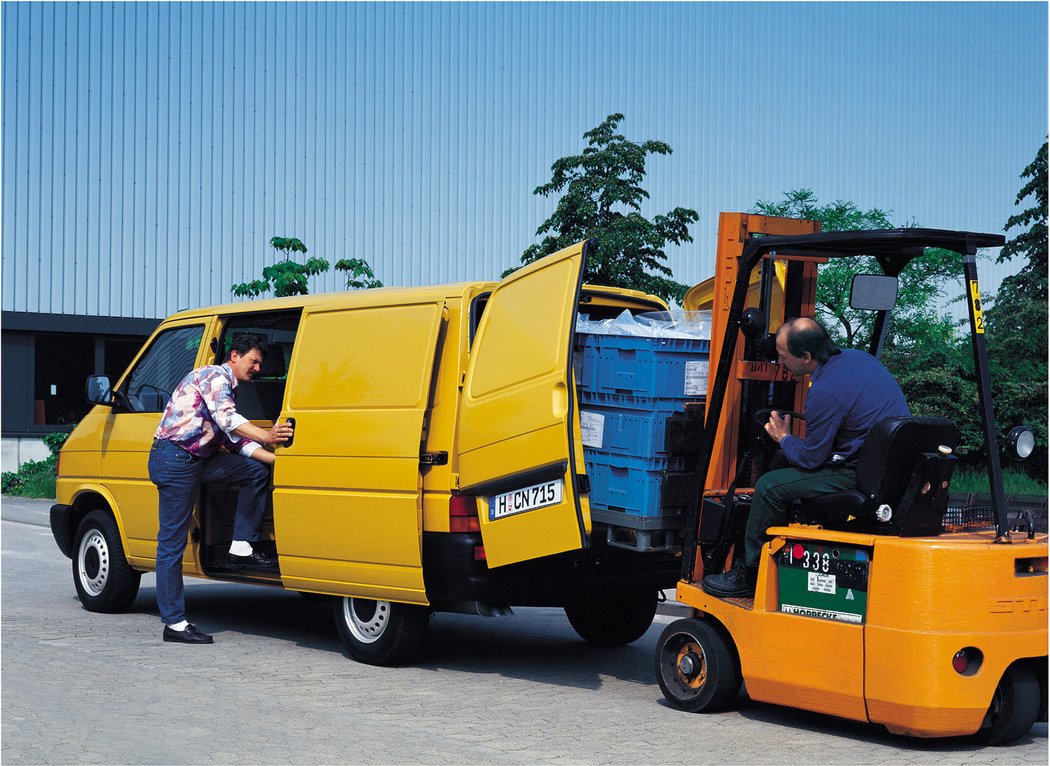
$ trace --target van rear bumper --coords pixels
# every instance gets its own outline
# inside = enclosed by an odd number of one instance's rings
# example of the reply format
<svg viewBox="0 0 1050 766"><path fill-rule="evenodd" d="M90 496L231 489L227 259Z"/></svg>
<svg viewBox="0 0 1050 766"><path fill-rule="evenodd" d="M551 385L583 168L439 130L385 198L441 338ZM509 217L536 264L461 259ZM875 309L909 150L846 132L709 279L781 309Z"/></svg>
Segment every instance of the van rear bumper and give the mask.
<svg viewBox="0 0 1050 766"><path fill-rule="evenodd" d="M655 590L673 588L680 577L681 560L671 553L640 553L610 548L604 544L604 532L594 547L489 570L486 562L474 560L475 548L483 544L479 533L423 532L423 567L427 599L439 610L442 604L469 601L486 601L501 602L516 606L564 606L597 591L643 588Z"/></svg>

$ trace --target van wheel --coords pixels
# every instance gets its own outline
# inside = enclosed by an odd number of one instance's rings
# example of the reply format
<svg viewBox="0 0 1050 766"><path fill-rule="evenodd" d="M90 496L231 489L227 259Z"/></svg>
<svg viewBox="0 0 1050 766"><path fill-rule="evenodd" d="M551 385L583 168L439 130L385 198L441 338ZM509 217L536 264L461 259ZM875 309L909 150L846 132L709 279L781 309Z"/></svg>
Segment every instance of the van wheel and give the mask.
<svg viewBox="0 0 1050 766"><path fill-rule="evenodd" d="M710 712L726 707L735 699L741 684L741 677L733 658L733 652L721 634L709 624L694 618L678 620L668 625L659 638L655 658L655 670L659 685L667 701L675 708L688 712Z"/></svg>
<svg viewBox="0 0 1050 766"><path fill-rule="evenodd" d="M602 646L615 646L628 644L643 636L652 624L657 608L657 594L655 590L641 589L630 591L615 591L598 597L571 603L564 608L570 623L579 636L589 643Z"/></svg>
<svg viewBox="0 0 1050 766"><path fill-rule="evenodd" d="M382 666L407 663L417 654L422 645L430 617L430 612L426 607L351 597L334 598L334 613L338 631L349 653L354 659L369 664Z"/></svg>
<svg viewBox="0 0 1050 766"><path fill-rule="evenodd" d="M995 690L988 712L990 725L978 731L973 737L980 743L987 745L1006 745L1027 733L1035 722L1040 710L1040 695L1039 680L1032 668L1024 663L1017 663L1008 668Z"/></svg>
<svg viewBox="0 0 1050 766"><path fill-rule="evenodd" d="M107 511L96 510L89 513L79 526L74 539L72 565L73 579L79 597L84 607L89 611L105 613L117 613L127 611L138 593L142 573L131 568L126 559L116 522Z"/></svg>

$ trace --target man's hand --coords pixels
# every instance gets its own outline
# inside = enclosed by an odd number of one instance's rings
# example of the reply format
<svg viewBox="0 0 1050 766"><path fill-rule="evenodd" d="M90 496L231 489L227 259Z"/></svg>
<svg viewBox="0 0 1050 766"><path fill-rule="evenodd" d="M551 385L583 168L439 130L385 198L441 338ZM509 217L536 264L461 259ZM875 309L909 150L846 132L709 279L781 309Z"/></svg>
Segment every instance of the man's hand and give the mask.
<svg viewBox="0 0 1050 766"><path fill-rule="evenodd" d="M775 410L771 411L769 421L765 424L764 428L767 434L779 444L783 438L791 433L791 428L792 420L790 415L781 415Z"/></svg>
<svg viewBox="0 0 1050 766"><path fill-rule="evenodd" d="M270 429L264 432L265 436L261 443L270 446L276 446L285 443L293 434L293 426L287 422L278 422Z"/></svg>

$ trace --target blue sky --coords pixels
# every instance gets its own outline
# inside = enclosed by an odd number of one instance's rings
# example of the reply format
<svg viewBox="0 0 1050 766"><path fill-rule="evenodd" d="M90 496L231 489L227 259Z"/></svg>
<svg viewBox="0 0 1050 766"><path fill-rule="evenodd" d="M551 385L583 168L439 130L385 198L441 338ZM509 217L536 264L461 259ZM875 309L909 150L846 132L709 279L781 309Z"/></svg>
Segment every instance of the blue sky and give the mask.
<svg viewBox="0 0 1050 766"><path fill-rule="evenodd" d="M3 8L4 309L159 316L184 307L229 300L229 283L254 276L273 255L264 245L272 235L298 236L323 258L366 257L387 285L493 278L516 262L555 203L531 195L557 158L583 149L582 135L614 111L625 114L622 130L632 140L663 139L675 152L649 163L647 215L684 205L700 213L693 244L669 250L676 279L690 284L711 274L718 212L744 210L798 187L810 187L822 201L845 200L890 211L895 223L999 232L1013 211L1020 175L1047 135L1047 5L1043 3L357 4L5 4ZM62 277L69 252L78 259L68 287ZM341 289L331 273L315 289ZM41 285L37 294L24 295L17 284Z"/></svg>

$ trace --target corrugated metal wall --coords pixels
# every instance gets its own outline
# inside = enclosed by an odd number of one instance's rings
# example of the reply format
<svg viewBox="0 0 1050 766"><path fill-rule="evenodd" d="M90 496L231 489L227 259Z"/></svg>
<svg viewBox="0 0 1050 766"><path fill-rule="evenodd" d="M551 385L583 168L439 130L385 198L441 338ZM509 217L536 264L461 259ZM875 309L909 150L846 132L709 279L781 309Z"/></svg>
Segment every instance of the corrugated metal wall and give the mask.
<svg viewBox="0 0 1050 766"><path fill-rule="evenodd" d="M953 175L931 190L928 174L917 180L886 167L908 121L897 115L885 134L855 154L855 183L820 183L845 174L835 119L817 118L821 148L812 154L800 148L811 136L790 110L839 86L834 70L820 86L796 54L825 39L813 31L828 23L817 6L797 6L801 36L782 35L767 6L701 5L190 4L7 4L3 5L3 310L157 318L184 307L228 301L230 283L255 277L273 255L266 243L272 235L299 236L322 258L366 257L387 285L492 278L515 262L553 206L530 191L548 180L552 160L583 148L581 135L614 110L628 114L622 128L630 138L666 140L676 155L650 162L648 215L680 204L700 211L694 246L673 249L675 277L689 283L709 274L718 210L740 210L799 186L811 186L826 199L851 198L864 207L892 207L898 221L999 231L1011 211L1020 170L1033 156L1046 126L1045 9L1031 34L1044 59L1031 81L1012 80L994 95L1010 107L990 122L968 122L963 140L982 152L992 131L1005 148L981 188ZM888 58L877 45L867 52L892 74L870 86L891 102L894 81L923 62ZM963 205L923 206L945 188L975 197ZM342 289L336 274L312 282L314 291ZM747 157L725 149L742 141L757 148ZM878 5L858 12L882 23ZM943 51L936 38L913 41ZM856 16L834 21L853 30ZM769 89L762 102L755 99L759 84ZM905 151L930 154L922 143ZM772 139L799 149L784 152Z"/></svg>

